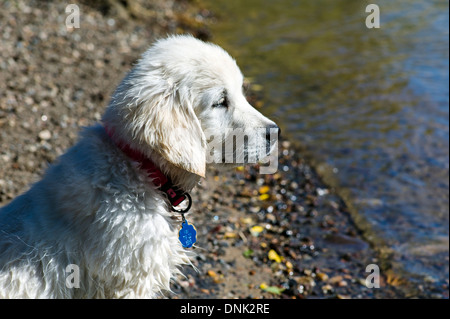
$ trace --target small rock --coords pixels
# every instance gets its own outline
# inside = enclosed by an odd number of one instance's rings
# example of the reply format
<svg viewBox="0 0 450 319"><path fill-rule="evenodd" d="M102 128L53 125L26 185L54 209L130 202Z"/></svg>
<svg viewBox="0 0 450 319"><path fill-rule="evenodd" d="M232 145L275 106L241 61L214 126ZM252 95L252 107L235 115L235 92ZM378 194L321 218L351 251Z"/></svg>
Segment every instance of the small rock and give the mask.
<svg viewBox="0 0 450 319"><path fill-rule="evenodd" d="M327 284L327 285L322 286L322 289L324 293L332 292L333 291L333 287L331 285Z"/></svg>
<svg viewBox="0 0 450 319"><path fill-rule="evenodd" d="M41 140L49 140L52 136L50 131L48 130L44 130L40 132L39 133L38 135Z"/></svg>
<svg viewBox="0 0 450 319"><path fill-rule="evenodd" d="M317 188L316 191L318 196L323 196L329 193L328 189Z"/></svg>
<svg viewBox="0 0 450 319"><path fill-rule="evenodd" d="M329 278L329 276L327 274L319 272L319 273L316 274L316 276L319 280L324 282L328 280Z"/></svg>
<svg viewBox="0 0 450 319"><path fill-rule="evenodd" d="M288 141L283 141L282 143L282 147L286 149L290 147L290 142Z"/></svg>
<svg viewBox="0 0 450 319"><path fill-rule="evenodd" d="M201 288L200 291L205 294L208 295L210 294L210 290L209 289Z"/></svg>
<svg viewBox="0 0 450 319"><path fill-rule="evenodd" d="M295 279L297 283L306 287L314 287L316 284L313 278L305 276L301 276L296 278Z"/></svg>
<svg viewBox="0 0 450 319"><path fill-rule="evenodd" d="M341 276L336 276L332 277L329 281L331 284L337 284L342 281L343 281L343 277Z"/></svg>

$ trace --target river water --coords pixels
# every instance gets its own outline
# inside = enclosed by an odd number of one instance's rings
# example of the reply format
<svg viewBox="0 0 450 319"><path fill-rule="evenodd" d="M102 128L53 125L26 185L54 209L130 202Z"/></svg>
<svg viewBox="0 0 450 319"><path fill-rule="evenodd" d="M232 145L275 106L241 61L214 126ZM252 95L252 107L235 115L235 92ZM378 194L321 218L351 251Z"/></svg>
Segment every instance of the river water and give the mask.
<svg viewBox="0 0 450 319"><path fill-rule="evenodd" d="M260 86L264 102L262 112L276 120L288 137L304 146L323 176L347 201L353 212L353 218L366 233L366 237L375 245L384 245L394 252L393 261L412 278L421 278L438 283L448 281L449 204L449 1L419 1L415 0L375 1L380 9L380 29L368 29L365 22L367 1L223 0L217 0L209 5L217 17L217 23L212 25L213 41L224 47L236 58L244 74Z"/></svg>

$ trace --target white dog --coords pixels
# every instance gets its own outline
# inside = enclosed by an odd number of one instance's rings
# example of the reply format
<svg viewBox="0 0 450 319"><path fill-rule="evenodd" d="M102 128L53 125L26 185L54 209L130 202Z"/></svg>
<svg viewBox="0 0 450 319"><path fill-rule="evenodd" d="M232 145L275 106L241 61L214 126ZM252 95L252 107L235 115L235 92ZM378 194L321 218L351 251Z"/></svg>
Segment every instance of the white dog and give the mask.
<svg viewBox="0 0 450 319"><path fill-rule="evenodd" d="M179 238L180 215L171 210L187 197L191 201L187 193L204 177L207 164L221 164L225 159L207 145L217 145L230 138L230 129L238 129L249 138L247 142L234 147L233 154L268 154L267 143L273 148L274 137L257 129L270 128L278 133L278 127L248 104L242 90L243 77L234 60L220 47L196 39L190 36L174 36L156 42L143 56L117 88L103 117L103 123L84 129L78 143L61 156L48 170L43 179L32 186L30 190L0 210L0 298L150 298L170 289L170 280L179 272L182 265L189 264L193 251L184 248Z"/></svg>

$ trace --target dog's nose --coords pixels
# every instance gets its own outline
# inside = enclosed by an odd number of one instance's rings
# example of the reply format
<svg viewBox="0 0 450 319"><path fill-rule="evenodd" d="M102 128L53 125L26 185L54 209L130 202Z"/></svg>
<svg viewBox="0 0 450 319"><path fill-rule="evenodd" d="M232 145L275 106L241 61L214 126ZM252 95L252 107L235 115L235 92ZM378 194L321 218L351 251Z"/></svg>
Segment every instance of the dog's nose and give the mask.
<svg viewBox="0 0 450 319"><path fill-rule="evenodd" d="M271 139L271 133L275 131L276 130L278 134L278 138L280 137L281 133L281 129L275 124L268 127L267 126L266 133L266 138L269 142Z"/></svg>

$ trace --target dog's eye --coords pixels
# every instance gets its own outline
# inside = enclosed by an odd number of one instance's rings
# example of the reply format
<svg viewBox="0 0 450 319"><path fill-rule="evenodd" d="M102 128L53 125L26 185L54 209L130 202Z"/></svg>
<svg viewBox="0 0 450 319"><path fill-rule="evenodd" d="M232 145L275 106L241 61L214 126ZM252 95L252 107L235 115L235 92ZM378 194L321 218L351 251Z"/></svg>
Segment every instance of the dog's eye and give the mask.
<svg viewBox="0 0 450 319"><path fill-rule="evenodd" d="M228 105L228 100L225 96L223 97L217 102L212 105L214 107L226 107L227 109Z"/></svg>

